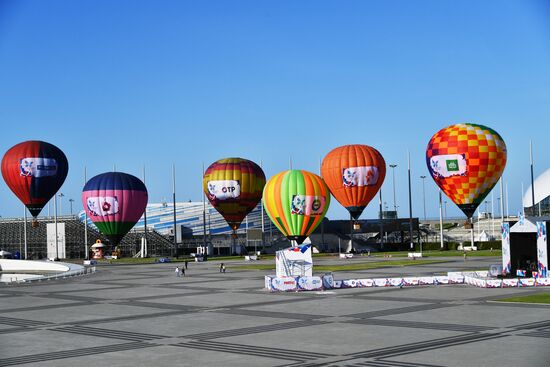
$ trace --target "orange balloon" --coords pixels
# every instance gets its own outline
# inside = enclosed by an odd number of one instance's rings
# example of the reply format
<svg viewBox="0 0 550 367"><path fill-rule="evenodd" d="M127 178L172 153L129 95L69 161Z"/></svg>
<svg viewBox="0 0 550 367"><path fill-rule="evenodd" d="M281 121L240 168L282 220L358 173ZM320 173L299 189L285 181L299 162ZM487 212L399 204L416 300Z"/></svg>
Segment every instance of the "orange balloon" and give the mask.
<svg viewBox="0 0 550 367"><path fill-rule="evenodd" d="M321 173L330 191L337 201L349 211L353 219L357 220L365 208L379 190L384 180L386 172L386 164L384 159L380 153L375 148L365 145L354 144L356 145L347 145L335 148L324 157L321 167Z"/></svg>

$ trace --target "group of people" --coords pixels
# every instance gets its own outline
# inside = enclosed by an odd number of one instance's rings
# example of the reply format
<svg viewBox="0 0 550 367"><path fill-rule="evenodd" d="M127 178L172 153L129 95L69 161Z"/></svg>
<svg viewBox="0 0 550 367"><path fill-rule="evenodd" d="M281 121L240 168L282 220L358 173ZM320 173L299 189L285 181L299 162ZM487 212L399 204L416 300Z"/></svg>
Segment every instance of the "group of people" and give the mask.
<svg viewBox="0 0 550 367"><path fill-rule="evenodd" d="M175 269L175 272L177 277L184 277L187 269L188 267L188 261L185 261L183 266L180 268L178 265Z"/></svg>
<svg viewBox="0 0 550 367"><path fill-rule="evenodd" d="M187 269L188 267L188 261L185 261L183 266L181 266L181 269L178 265L175 269L175 273L177 277L184 277ZM224 263L221 263L219 268L219 272L221 273L225 273L226 271L226 267Z"/></svg>

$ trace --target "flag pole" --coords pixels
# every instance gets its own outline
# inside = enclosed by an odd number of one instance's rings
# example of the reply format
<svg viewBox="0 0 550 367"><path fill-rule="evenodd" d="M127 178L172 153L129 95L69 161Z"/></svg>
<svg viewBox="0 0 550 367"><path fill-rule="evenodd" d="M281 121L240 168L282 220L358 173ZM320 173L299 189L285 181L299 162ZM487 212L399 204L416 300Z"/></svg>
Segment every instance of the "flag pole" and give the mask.
<svg viewBox="0 0 550 367"><path fill-rule="evenodd" d="M85 259L87 260L89 259L88 240L88 233L87 222L88 218L86 208L84 208L85 215L84 228L84 241ZM87 169L85 165L84 167L84 182L85 186L87 182Z"/></svg>

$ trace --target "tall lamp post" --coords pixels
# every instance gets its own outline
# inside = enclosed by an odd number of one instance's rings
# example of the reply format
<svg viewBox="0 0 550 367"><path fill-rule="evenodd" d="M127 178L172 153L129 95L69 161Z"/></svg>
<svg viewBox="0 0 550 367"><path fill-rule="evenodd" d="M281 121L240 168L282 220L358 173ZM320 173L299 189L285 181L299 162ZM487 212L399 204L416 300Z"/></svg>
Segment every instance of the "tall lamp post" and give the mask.
<svg viewBox="0 0 550 367"><path fill-rule="evenodd" d="M73 211L73 205L74 199L70 198L69 200L70 204L70 214L72 217Z"/></svg>
<svg viewBox="0 0 550 367"><path fill-rule="evenodd" d="M397 166L397 164L392 164L388 165L392 168L392 172L393 190L393 197L394 209L396 216L397 217L398 217L397 212L396 198L395 183L395 170L394 170Z"/></svg>
<svg viewBox="0 0 550 367"><path fill-rule="evenodd" d="M422 180L423 198L423 206L424 218L425 222L427 220L426 211L425 191L425 180L426 176L425 175L421 175L420 177Z"/></svg>
<svg viewBox="0 0 550 367"><path fill-rule="evenodd" d="M59 215L61 216L63 215L62 208L62 199L65 195L62 193L60 193L58 194L59 198Z"/></svg>

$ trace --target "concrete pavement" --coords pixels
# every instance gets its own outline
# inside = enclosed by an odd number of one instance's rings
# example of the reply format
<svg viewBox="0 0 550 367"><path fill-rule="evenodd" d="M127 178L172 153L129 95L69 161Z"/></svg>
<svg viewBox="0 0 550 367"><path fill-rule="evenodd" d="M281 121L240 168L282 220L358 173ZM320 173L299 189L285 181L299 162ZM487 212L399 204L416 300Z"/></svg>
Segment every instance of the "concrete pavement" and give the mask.
<svg viewBox="0 0 550 367"><path fill-rule="evenodd" d="M237 262L227 262L227 273L219 274L219 262L210 261L205 263L190 263L186 278L177 278L174 273L175 264L100 266L94 275L45 282L0 287L0 366L159 366L479 366L511 366L521 364L547 365L550 355L550 306L497 303L490 300L500 297L550 291L542 288L482 289L466 286L434 286L410 288L378 288L344 289L327 292L269 293L262 289L264 272L236 270ZM465 262L462 258L442 258L446 263L335 273L335 279L444 273L448 270L485 269L499 259L472 258ZM315 258L316 264L327 264L342 261L331 258ZM376 259L358 258L351 261L380 261Z"/></svg>

